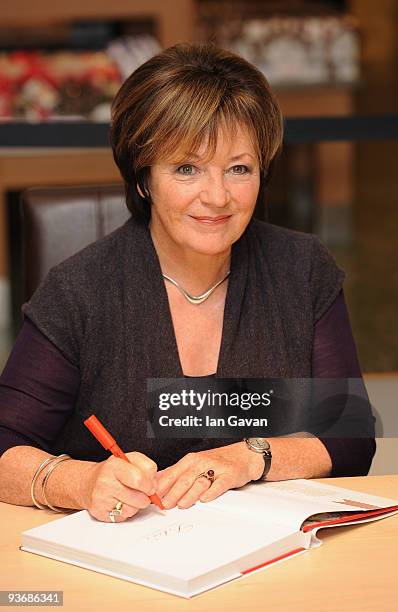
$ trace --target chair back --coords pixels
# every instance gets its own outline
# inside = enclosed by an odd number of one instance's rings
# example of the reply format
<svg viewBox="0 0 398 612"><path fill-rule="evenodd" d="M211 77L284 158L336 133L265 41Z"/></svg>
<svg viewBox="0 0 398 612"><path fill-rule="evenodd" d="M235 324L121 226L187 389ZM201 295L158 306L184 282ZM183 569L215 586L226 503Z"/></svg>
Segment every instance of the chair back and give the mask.
<svg viewBox="0 0 398 612"><path fill-rule="evenodd" d="M103 237L121 225L131 216L126 206L124 188L120 185L94 186L41 188L31 188L24 191L21 197L22 229L24 280L24 301L28 300L52 267L58 264L91 243Z"/></svg>

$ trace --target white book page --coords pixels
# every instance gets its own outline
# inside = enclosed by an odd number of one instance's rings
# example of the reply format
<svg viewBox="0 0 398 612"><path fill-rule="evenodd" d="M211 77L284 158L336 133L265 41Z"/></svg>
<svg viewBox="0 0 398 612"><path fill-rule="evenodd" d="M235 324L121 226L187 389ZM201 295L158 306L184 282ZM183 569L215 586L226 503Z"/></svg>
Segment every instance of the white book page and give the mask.
<svg viewBox="0 0 398 612"><path fill-rule="evenodd" d="M55 552L54 546L64 548L64 554L68 550L77 550L84 554L84 559L89 562L98 556L107 558L111 562L122 562L185 580L190 580L265 547L292 534L292 530L286 526L270 525L266 526L255 521L245 521L235 515L211 507L212 502L208 504L198 504L189 509L182 510L177 508L167 511L165 515L160 514L155 508L149 507L127 521L116 524L100 522L95 519L86 511L82 511L25 532L25 534L51 544L51 550Z"/></svg>
<svg viewBox="0 0 398 612"><path fill-rule="evenodd" d="M290 500L294 498L305 504L309 505L315 502L322 504L331 502L336 503L341 510L373 510L379 508L386 508L390 506L398 505L398 499L394 499L377 496L340 487L329 484L319 483L313 480L299 479L284 481L265 483L266 487L254 484L247 485L241 489L248 492L261 495L270 494L276 494Z"/></svg>
<svg viewBox="0 0 398 612"><path fill-rule="evenodd" d="M254 483L226 493L211 503L223 510L240 513L254 520L259 520L266 524L282 524L287 525L294 531L298 530L305 519L313 514L335 511L368 511L389 506L398 505L398 500L365 494L344 488L304 479L295 479L286 481Z"/></svg>

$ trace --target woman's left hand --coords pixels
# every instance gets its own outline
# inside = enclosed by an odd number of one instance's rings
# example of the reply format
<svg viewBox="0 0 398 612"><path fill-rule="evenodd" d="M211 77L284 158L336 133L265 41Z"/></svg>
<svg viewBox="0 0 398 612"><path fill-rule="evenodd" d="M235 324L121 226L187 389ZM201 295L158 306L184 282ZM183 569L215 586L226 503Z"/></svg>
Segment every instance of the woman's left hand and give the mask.
<svg viewBox="0 0 398 612"><path fill-rule="evenodd" d="M222 447L187 454L175 464L157 473L157 480L158 484L157 491L161 498L165 508L169 509L174 507L187 508L195 504L199 500L203 502L211 501L229 489L241 487L251 480L255 480L261 476L264 468L264 462L262 454L254 452L247 448L247 444L243 441ZM197 478L201 473L214 470L214 482L204 477Z"/></svg>

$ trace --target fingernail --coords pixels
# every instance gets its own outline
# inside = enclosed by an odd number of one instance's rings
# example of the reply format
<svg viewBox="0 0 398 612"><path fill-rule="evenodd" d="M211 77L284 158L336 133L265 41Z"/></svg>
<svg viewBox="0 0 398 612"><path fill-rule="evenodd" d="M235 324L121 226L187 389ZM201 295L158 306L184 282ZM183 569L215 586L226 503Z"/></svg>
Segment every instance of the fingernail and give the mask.
<svg viewBox="0 0 398 612"><path fill-rule="evenodd" d="M175 507L177 503L169 499L162 499L162 502L165 508L170 509Z"/></svg>

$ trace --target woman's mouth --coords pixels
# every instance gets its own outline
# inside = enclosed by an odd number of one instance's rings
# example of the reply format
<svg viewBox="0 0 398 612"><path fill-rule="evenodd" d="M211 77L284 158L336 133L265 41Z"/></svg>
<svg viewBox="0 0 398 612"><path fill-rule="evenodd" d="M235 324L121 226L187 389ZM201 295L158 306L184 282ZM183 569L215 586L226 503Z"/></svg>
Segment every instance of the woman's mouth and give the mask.
<svg viewBox="0 0 398 612"><path fill-rule="evenodd" d="M231 215L224 215L222 216L191 216L191 218L200 223L204 225L212 226L216 225L220 225L226 223L229 219Z"/></svg>

